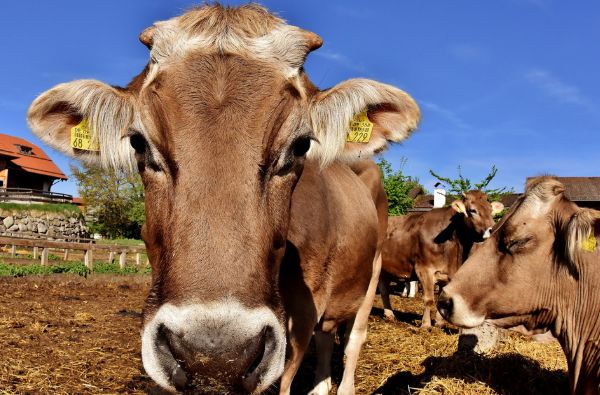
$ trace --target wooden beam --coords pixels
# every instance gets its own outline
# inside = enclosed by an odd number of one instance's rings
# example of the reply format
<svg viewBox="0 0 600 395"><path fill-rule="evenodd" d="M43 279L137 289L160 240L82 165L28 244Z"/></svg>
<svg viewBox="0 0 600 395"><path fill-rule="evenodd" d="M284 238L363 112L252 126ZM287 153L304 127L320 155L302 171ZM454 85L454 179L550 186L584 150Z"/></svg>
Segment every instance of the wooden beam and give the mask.
<svg viewBox="0 0 600 395"><path fill-rule="evenodd" d="M13 237L0 236L0 245L12 245L16 255L16 246L49 248L58 249L63 249L80 250L84 251L88 250L121 251L125 250L128 252L140 252L145 253L145 248L138 246L105 245L89 243L82 243L66 242L42 239L29 239Z"/></svg>
<svg viewBox="0 0 600 395"><path fill-rule="evenodd" d="M32 256L33 254L33 259L36 260L38 259L39 251L38 252L38 247L33 247L33 251Z"/></svg>

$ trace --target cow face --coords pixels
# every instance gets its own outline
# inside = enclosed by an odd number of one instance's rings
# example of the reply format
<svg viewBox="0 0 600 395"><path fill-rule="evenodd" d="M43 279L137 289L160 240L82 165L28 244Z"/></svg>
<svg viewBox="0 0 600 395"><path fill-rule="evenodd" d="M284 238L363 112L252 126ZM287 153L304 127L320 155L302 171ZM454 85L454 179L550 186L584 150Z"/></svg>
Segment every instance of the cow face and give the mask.
<svg viewBox="0 0 600 395"><path fill-rule="evenodd" d="M146 223L142 232L152 266L153 283L144 311L142 354L145 370L159 384L168 390L184 387L194 380L216 382L254 392L264 391L281 373L284 365L285 343L284 317L277 288L279 267L286 241L292 192L307 160L318 160L324 165L334 160L364 158L385 148L387 142L405 139L418 123L419 110L412 98L394 87L368 80L349 80L323 92L313 86L301 67L308 52L322 45L318 35L289 25L255 4L233 9L214 5L198 8L176 18L156 24L143 32L139 39L150 48L150 62L144 71L124 90L95 81L77 81L57 86L37 98L29 110L30 127L48 144L72 156L109 167L138 168L145 186ZM71 129L76 126L88 129L101 148L98 152L84 151L70 144ZM350 121L363 111L371 126L370 137L359 136L347 141Z"/></svg>
<svg viewBox="0 0 600 395"><path fill-rule="evenodd" d="M497 325L509 327L524 324L531 330L545 328L554 319L556 302L551 295L562 293L557 288L563 285L574 284L579 275L579 262L595 250L596 239L600 232L600 212L587 209L580 209L564 197L564 187L557 181L549 177L544 177L529 183L525 194L498 225L489 239L469 257L440 295L438 309L445 318L459 326L470 327L479 325L486 319L493 319Z"/></svg>
<svg viewBox="0 0 600 395"><path fill-rule="evenodd" d="M464 216L463 221L467 229L478 238L484 239L490 237L490 232L494 224L494 215L502 211L504 207L502 203L496 202L489 203L486 194L477 190L473 190L463 194L463 200L456 200L450 205L456 212Z"/></svg>

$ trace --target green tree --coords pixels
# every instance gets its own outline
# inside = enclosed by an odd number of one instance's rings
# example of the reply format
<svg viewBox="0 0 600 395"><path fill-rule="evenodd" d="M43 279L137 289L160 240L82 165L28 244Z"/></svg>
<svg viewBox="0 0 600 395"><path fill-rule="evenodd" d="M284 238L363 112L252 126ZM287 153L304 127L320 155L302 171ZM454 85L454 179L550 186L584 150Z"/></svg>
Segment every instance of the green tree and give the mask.
<svg viewBox="0 0 600 395"><path fill-rule="evenodd" d="M497 173L497 169L495 165L492 166L490 171L484 179L477 183L473 183L470 179L463 176L460 164L458 167L458 177L454 178L444 177L430 170L430 174L441 182L446 188L448 195L453 196L460 196L461 194L471 190L480 190L488 195L489 201L499 201L505 194L513 193L513 188L509 189L505 187L499 188L488 188L488 186Z"/></svg>
<svg viewBox="0 0 600 395"><path fill-rule="evenodd" d="M144 209L144 191L140 176L136 173L130 174L123 171L105 169L98 166L86 165L77 166L71 165L71 172L77 181L79 194L84 201L87 215L95 219L89 225L91 230L109 238L140 238L141 227L145 220Z"/></svg>
<svg viewBox="0 0 600 395"><path fill-rule="evenodd" d="M384 186L388 199L388 215L405 215L408 210L414 206L414 199L409 196L410 191L417 187L422 188L417 180L403 174L403 168L406 162L406 158L402 158L400 170L394 172L389 162L383 158L377 163L381 171Z"/></svg>

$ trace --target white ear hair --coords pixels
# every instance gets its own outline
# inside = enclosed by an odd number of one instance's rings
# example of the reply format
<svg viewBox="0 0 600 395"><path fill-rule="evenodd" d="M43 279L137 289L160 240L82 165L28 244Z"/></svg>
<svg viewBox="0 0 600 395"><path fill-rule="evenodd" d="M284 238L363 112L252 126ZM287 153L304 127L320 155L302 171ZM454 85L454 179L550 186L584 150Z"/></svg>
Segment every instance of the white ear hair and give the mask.
<svg viewBox="0 0 600 395"><path fill-rule="evenodd" d="M466 208L464 204L461 200L456 200L452 202L451 206L457 213L461 213L466 216L467 215Z"/></svg>
<svg viewBox="0 0 600 395"><path fill-rule="evenodd" d="M501 202L495 201L491 203L492 211L492 215L495 215L503 211L504 210L504 206Z"/></svg>

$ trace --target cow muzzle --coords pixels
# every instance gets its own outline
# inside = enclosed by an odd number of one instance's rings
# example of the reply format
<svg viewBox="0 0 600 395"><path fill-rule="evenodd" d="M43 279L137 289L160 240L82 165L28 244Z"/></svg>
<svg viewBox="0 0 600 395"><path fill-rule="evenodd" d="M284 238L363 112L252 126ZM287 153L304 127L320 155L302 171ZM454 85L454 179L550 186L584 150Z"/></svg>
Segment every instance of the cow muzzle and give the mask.
<svg viewBox="0 0 600 395"><path fill-rule="evenodd" d="M452 295L445 290L453 284L451 283L443 289L438 298L437 308L442 317L455 325L468 328L478 326L482 324L485 318L485 316L477 314L470 309L463 297L457 294Z"/></svg>
<svg viewBox="0 0 600 395"><path fill-rule="evenodd" d="M490 227L483 233L482 237L484 240L489 238L491 235L492 227Z"/></svg>
<svg viewBox="0 0 600 395"><path fill-rule="evenodd" d="M272 311L266 307L248 309L237 302L229 301L207 305L191 305L182 307L166 304L162 306L151 320L146 323L142 335L142 359L145 370L157 384L170 391L189 389L199 386L213 390L217 393L234 391L238 392L257 393L264 391L282 374L285 360L286 341L284 328Z"/></svg>

